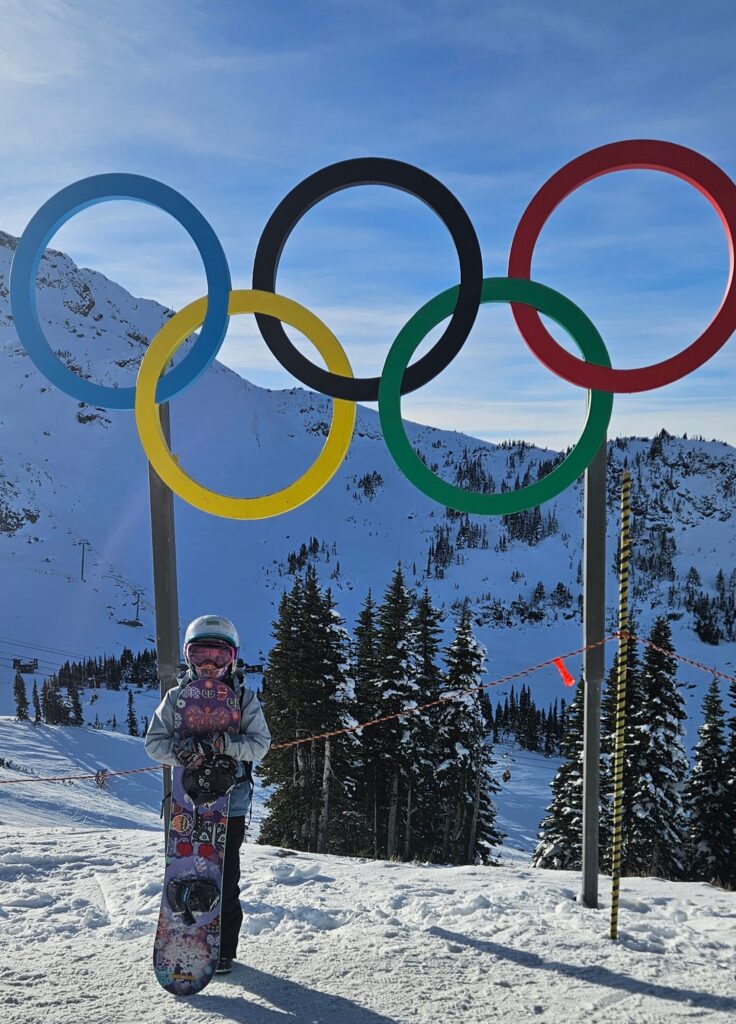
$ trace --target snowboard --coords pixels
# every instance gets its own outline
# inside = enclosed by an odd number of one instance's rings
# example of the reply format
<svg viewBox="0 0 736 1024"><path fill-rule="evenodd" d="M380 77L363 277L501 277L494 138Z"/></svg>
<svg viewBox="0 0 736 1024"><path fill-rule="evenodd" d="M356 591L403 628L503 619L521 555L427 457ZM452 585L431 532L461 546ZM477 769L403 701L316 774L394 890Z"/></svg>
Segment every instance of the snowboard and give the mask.
<svg viewBox="0 0 736 1024"><path fill-rule="evenodd" d="M175 995L188 996L200 992L214 976L220 951L221 892L230 794L195 807L183 786L184 767L173 767L170 824L167 840L163 891L153 954L154 972L163 988ZM190 680L182 687L175 708L175 736L177 740L192 735L202 740L217 732L238 733L240 724L240 710L237 696L231 688L220 680Z"/></svg>

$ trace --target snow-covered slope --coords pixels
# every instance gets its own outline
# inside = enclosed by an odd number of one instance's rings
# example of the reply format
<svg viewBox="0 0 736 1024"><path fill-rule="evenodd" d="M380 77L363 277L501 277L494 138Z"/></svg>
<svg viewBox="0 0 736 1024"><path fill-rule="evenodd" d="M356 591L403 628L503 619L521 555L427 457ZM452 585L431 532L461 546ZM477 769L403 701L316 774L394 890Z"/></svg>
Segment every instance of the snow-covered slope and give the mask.
<svg viewBox="0 0 736 1024"><path fill-rule="evenodd" d="M0 768L0 826L44 828L48 825L160 829L162 785L160 769L146 756L142 738L127 736L124 725L127 705L127 691L98 691L86 695L82 702L85 720L107 722L115 715L122 732L108 728L44 726L35 727L29 722L18 723L10 714L9 695L4 687L0 692L0 754L4 763ZM536 832L549 799L548 784L560 761L502 744L496 748L500 774L504 767L511 769L511 780L502 786L496 799L501 830L507 836L500 858L527 863L536 845ZM153 770L111 776L101 791L91 778L62 783L43 780L92 774L104 768L113 773L149 767ZM159 699L155 691L145 690L135 693L135 709L140 722L151 717ZM255 842L265 812L263 787L256 786L249 839ZM27 784L3 784L7 779L28 779Z"/></svg>
<svg viewBox="0 0 736 1024"><path fill-rule="evenodd" d="M43 830L50 826L88 827L92 829L137 828L156 830L162 828L159 818L162 793L162 771L146 756L142 739L109 730L86 727L34 726L26 722L20 723L8 717L0 717L0 748L6 766L0 768L0 782L24 777L28 783L0 784L0 825ZM104 768L113 773L147 767L157 770L111 777L101 791L92 779L61 782L41 781L47 779L92 774ZM149 706L156 707L152 693Z"/></svg>
<svg viewBox="0 0 736 1024"><path fill-rule="evenodd" d="M526 813L538 816L545 790L537 770L544 758L510 751L513 781L500 797L502 824L510 836L498 867L439 867L285 852L248 842L242 849L241 901L245 913L235 971L183 1005L158 987L150 964L164 866L162 830L158 817L160 771L110 779L103 791L89 781L61 784L30 781L41 776L141 766L146 761L140 739L88 728L35 727L0 717L0 748L13 766L0 769L0 781L27 775L29 783L0 787L0 960L3 1018L9 1024L73 1024L170 1024L183 1020L197 1024L223 1019L259 1024L292 1019L300 1024L484 1024L488 1021L545 1021L551 1024L626 1022L666 1024L689 1018L724 1024L735 1018L736 919L733 894L706 885L626 878L622 883L619 942L608 939L610 880L600 877L600 910L584 909L577 900L581 881L577 873L531 870L515 848L527 829ZM253 822L262 812L259 793Z"/></svg>
<svg viewBox="0 0 736 1024"><path fill-rule="evenodd" d="M582 544L582 482L541 508L542 541L513 540L499 519L475 520L476 533L414 489L395 468L383 442L376 413L360 407L356 433L347 459L330 485L305 506L285 516L262 522L232 522L206 515L176 500L181 622L206 609L223 610L241 623L246 661L260 661L269 648L271 624L281 591L290 584L289 557L299 565L301 545L337 597L338 607L351 626L369 586L380 595L399 559L412 586L429 588L451 618L453 603L469 594L492 679L581 646L579 600ZM40 671L50 672L65 658L151 646L154 637L147 468L131 414L84 407L49 384L35 369L14 333L7 300L7 280L15 240L0 233L0 623L0 663L8 669L10 657L40 657ZM625 460L634 472L634 602L640 632L645 634L655 614L671 614L677 651L729 672L736 668L736 644L703 645L693 631L693 615L684 608L685 582L690 565L699 568L704 592L715 595L716 574L736 567L736 450L718 441L630 438L610 442L608 625L614 630L617 598L613 559L618 525L617 482ZM171 403L174 448L185 468L210 487L252 495L282 486L301 472L318 453L330 414L330 401L297 388L282 393L263 390L216 363L199 383ZM148 340L168 314L159 304L135 298L97 272L80 269L64 254L49 249L39 271L38 307L52 345L66 362L103 383L131 384ZM559 454L521 444L494 446L457 433L410 425L411 441L446 478L500 489L537 476L541 465ZM548 669L529 678L541 703L560 693L557 673ZM690 668L681 674L694 713L709 676ZM642 567L655 559L665 544L674 577L657 579ZM559 602L551 596L560 583L572 596ZM541 582L545 595L532 607L532 594ZM317 538L316 552L309 555L310 538Z"/></svg>

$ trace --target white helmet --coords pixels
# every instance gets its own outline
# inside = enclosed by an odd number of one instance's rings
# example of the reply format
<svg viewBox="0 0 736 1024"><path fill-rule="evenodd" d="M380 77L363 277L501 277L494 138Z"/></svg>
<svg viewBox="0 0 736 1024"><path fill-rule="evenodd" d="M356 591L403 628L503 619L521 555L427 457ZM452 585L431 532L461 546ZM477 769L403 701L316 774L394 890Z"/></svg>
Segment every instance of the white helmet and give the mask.
<svg viewBox="0 0 736 1024"><path fill-rule="evenodd" d="M193 620L187 628L184 640L184 652L189 643L209 639L216 639L227 643L234 647L237 655L240 644L238 631L232 621L224 617L215 615L204 615Z"/></svg>

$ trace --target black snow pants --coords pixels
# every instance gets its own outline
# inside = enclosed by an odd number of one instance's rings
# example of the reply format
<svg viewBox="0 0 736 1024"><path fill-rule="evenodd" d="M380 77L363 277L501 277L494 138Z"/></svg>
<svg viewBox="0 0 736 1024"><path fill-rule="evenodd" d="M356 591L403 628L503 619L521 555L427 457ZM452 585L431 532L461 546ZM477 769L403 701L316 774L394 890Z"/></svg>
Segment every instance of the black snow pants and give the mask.
<svg viewBox="0 0 736 1024"><path fill-rule="evenodd" d="M240 851L245 835L245 816L229 817L227 831L223 870L220 956L224 958L235 958L243 915L239 897L240 863Z"/></svg>

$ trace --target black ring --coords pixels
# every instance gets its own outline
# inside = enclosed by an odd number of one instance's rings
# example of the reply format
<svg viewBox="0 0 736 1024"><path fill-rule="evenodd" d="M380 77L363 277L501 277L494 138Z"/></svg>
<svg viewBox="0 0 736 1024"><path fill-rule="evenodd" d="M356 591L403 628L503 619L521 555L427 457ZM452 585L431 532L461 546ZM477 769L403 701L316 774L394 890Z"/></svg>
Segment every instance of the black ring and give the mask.
<svg viewBox="0 0 736 1024"><path fill-rule="evenodd" d="M321 200L341 190L355 185L376 184L386 185L407 192L421 200L433 210L449 230L457 251L460 267L460 284L456 307L443 334L431 349L405 372L401 389L402 394L418 389L444 370L460 350L469 335L479 310L483 279L482 257L476 232L464 208L449 189L428 173L410 164L387 158L366 157L343 161L324 167L302 181L277 206L265 227L256 250L253 272L253 288L275 293L276 276L282 251L290 234L302 216ZM380 377L347 378L316 366L293 346L279 319L256 312L255 317L262 336L274 356L295 378L316 391L331 397L355 401L377 401Z"/></svg>

